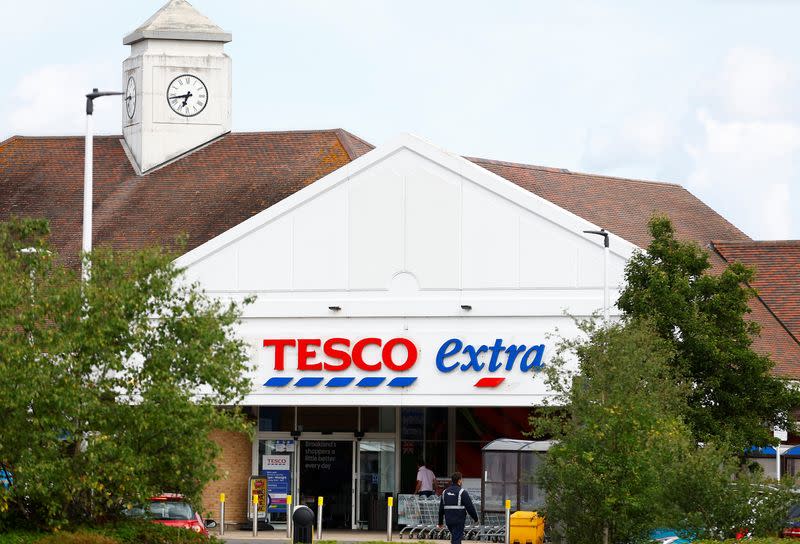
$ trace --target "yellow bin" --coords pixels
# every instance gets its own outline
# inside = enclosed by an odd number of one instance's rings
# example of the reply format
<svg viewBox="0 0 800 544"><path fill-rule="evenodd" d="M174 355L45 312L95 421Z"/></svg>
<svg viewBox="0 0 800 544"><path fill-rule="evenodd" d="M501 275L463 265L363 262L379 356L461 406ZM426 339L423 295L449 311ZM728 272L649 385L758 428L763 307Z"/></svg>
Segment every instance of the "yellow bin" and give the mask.
<svg viewBox="0 0 800 544"><path fill-rule="evenodd" d="M517 511L510 515L510 531L509 536L510 544L543 544L544 540L544 518L539 516L537 512L527 511Z"/></svg>

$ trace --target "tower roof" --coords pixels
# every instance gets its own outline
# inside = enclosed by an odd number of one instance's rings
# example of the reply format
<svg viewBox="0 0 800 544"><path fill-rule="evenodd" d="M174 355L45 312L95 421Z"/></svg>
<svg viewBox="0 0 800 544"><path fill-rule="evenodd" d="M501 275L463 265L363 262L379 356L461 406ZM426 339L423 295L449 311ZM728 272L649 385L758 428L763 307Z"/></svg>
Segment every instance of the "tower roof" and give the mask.
<svg viewBox="0 0 800 544"><path fill-rule="evenodd" d="M123 45L129 45L149 38L162 39L223 42L230 42L232 38L231 34L225 31L199 12L187 0L170 0L146 21L123 39Z"/></svg>

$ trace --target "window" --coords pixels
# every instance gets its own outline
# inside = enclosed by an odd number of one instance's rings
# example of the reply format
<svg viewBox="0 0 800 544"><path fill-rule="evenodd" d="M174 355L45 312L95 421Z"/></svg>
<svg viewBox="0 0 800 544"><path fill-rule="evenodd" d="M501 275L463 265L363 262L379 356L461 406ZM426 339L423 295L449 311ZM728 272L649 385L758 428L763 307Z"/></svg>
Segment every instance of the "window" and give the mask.
<svg viewBox="0 0 800 544"><path fill-rule="evenodd" d="M290 407L267 407L263 406L259 408L258 427L259 431L281 431L285 432L292 431L294 427L294 408Z"/></svg>

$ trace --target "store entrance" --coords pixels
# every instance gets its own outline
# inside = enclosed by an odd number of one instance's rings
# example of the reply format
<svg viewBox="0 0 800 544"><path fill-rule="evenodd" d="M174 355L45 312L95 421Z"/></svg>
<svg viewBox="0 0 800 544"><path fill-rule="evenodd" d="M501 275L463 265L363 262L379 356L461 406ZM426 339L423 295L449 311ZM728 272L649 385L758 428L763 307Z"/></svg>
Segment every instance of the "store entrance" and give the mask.
<svg viewBox="0 0 800 544"><path fill-rule="evenodd" d="M301 504L305 504L317 513L317 497L323 497L323 528L332 529L350 529L352 524L353 460L353 440L300 440L300 492Z"/></svg>

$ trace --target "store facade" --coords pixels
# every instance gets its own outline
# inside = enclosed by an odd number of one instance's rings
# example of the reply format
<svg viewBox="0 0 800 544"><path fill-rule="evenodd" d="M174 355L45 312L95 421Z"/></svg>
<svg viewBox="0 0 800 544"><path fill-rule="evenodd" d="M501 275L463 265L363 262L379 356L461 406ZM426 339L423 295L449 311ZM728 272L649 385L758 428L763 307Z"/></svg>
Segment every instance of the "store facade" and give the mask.
<svg viewBox="0 0 800 544"><path fill-rule="evenodd" d="M217 515L219 493L226 493L228 520L244 522L249 502L248 481L252 475L267 476L272 503L263 513L280 521L289 493L300 503L326 497L326 526L381 528L384 497L413 491L417 459L424 458L439 477L457 469L481 484L481 447L498 438L523 439L529 415L549 396L541 371L553 358L558 335L576 336L575 320L601 312L607 283L612 316L627 259L651 240L646 224L655 213L671 217L679 237L709 248L714 271L751 251L765 284L756 287L771 298L753 299L751 316L763 328L753 347L776 359L775 375L800 381L800 332L789 303L798 282L785 283L785 263L678 185L625 179L456 155L406 135L377 148L345 130L232 133L232 62L224 47L233 37L183 0L171 0L124 39L131 52L122 67L122 136L95 137L94 244L127 251L153 245L170 246L178 236L188 236L190 250L176 261L190 280L222 300L256 299L245 307L238 333L250 347L252 392L240 403L258 427L254 438L214 430L212 437L222 448L221 479L208 485L202 510ZM48 218L54 247L65 260L79 267L81 209L63 203L78 202L83 187L84 143L83 137L14 137L0 144L0 177L6 198L0 199L0 219L20 215ZM583 231L608 229L611 247L605 260L602 240ZM185 84L196 90L194 106L174 95ZM788 456L784 471L796 472L794 458ZM503 501L505 491L496 491L488 501ZM490 489L506 489L504 475Z"/></svg>
<svg viewBox="0 0 800 544"><path fill-rule="evenodd" d="M390 494L413 492L418 459L424 458L437 475L445 477L456 468L470 478L480 478L481 447L495 438L523 438L531 408L539 406L549 394L541 372L555 352L556 334L577 335L573 317L586 317L603 309L604 263L602 240L582 233L598 227L467 161L409 135L374 150L181 257L177 263L210 294L230 301L256 296L245 309L239 333L251 347L253 390L242 403L258 415L258 432L252 444L251 472L271 480L271 518L281 520L287 493L297 502L313 504L317 496L324 496L329 526L381 528L376 508ZM607 276L614 302L633 245L612 235Z"/></svg>

